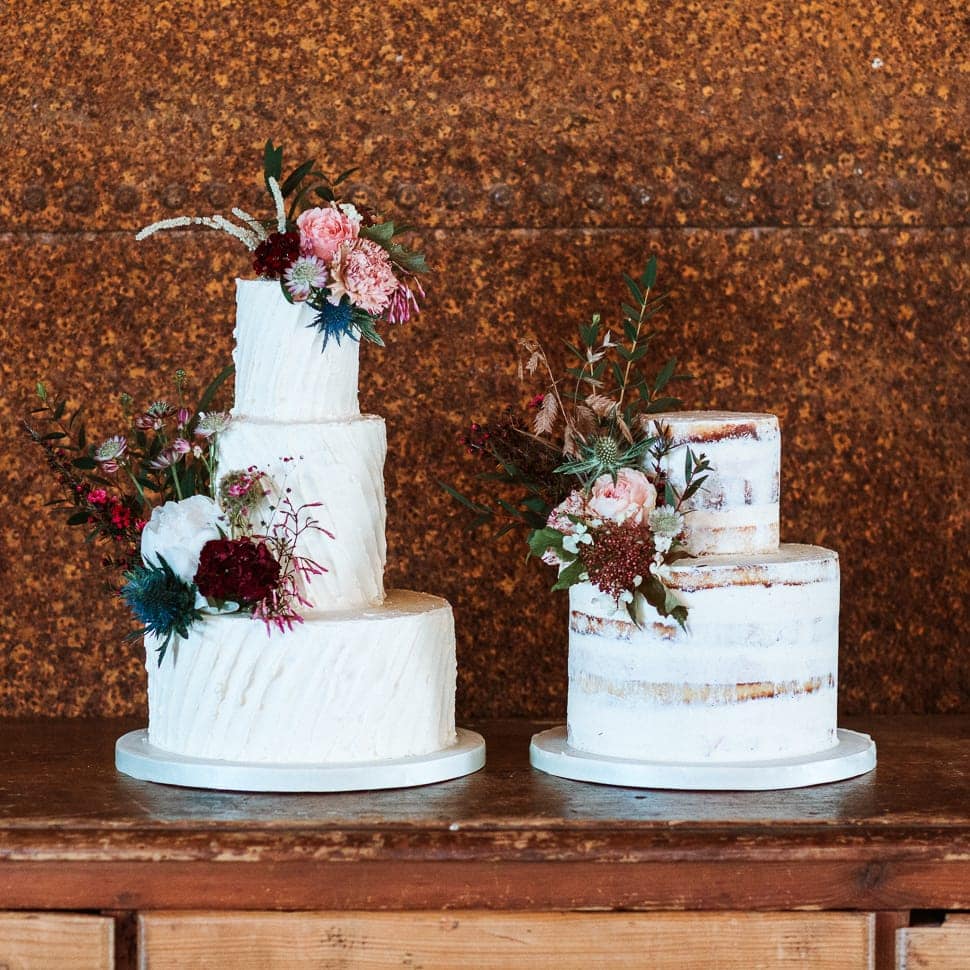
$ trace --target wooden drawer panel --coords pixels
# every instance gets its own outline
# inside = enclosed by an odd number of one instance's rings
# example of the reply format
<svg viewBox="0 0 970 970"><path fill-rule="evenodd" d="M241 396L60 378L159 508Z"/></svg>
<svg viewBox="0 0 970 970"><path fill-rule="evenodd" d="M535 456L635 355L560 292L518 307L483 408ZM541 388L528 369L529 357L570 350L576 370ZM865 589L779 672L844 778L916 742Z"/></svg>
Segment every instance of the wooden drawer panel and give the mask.
<svg viewBox="0 0 970 970"><path fill-rule="evenodd" d="M954 914L947 917L942 926L925 926L904 928L897 931L897 970L968 970L970 966L970 915Z"/></svg>
<svg viewBox="0 0 970 970"><path fill-rule="evenodd" d="M92 916L39 913L0 913L0 967L10 970L109 970L114 967L114 923L111 919Z"/></svg>
<svg viewBox="0 0 970 970"><path fill-rule="evenodd" d="M810 967L814 970L865 970L873 965L874 918L867 914L636 914L459 912L449 913L345 913L196 913L150 914L140 917L140 955L144 970L326 970L330 968L373 970L408 967L435 970L466 968L470 970L612 970L649 967L653 970L780 970Z"/></svg>

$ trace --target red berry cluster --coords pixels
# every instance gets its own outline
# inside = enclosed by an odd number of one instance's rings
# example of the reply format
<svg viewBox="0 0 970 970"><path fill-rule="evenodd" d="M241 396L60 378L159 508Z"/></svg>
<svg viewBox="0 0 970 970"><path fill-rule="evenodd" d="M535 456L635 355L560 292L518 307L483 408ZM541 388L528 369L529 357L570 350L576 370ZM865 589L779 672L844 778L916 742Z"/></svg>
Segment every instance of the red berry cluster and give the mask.
<svg viewBox="0 0 970 970"><path fill-rule="evenodd" d="M592 545L580 544L580 557L589 575L590 581L616 598L624 591L633 590L635 577L647 578L655 551L652 535L648 527L630 522L620 524L608 522L594 531Z"/></svg>
<svg viewBox="0 0 970 970"><path fill-rule="evenodd" d="M274 232L258 245L254 254L253 267L255 272L262 277L277 279L296 261L300 254L300 232Z"/></svg>
<svg viewBox="0 0 970 970"><path fill-rule="evenodd" d="M472 422L467 433L461 434L461 441L466 450L470 454L484 453L487 449L487 444L492 436L491 429L476 422Z"/></svg>

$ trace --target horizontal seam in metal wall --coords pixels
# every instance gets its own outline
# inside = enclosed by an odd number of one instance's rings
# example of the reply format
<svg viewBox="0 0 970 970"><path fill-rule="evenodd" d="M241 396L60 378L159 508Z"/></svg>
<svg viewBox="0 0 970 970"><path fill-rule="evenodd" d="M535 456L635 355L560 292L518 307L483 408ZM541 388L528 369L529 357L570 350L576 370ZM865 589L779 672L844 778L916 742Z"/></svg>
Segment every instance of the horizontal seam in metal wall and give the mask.
<svg viewBox="0 0 970 970"><path fill-rule="evenodd" d="M874 232L911 231L935 232L962 231L970 229L970 222L954 224L928 224L832 225L792 226L766 225L679 225L585 226L510 226L472 225L460 227L444 226L410 226L409 231L415 233L446 233L461 234L489 232L496 233L560 233L617 234L648 231L715 232L811 233L834 232L855 233ZM0 227L0 237L48 238L88 236L133 236L141 227L129 229L80 229L54 230L8 229ZM200 229L196 230L168 230L165 237L210 235L213 230Z"/></svg>

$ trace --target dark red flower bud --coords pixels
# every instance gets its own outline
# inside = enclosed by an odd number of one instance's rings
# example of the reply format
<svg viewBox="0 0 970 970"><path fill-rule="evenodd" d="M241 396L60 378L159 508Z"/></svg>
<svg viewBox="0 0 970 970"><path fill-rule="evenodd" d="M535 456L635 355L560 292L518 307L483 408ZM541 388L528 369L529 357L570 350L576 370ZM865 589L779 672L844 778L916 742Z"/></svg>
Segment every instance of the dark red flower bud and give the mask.
<svg viewBox="0 0 970 970"><path fill-rule="evenodd" d="M254 269L260 276L278 280L282 275L296 260L300 254L300 234L296 232L288 232L284 233L274 232L258 245L255 251L253 265Z"/></svg>
<svg viewBox="0 0 970 970"><path fill-rule="evenodd" d="M280 565L266 544L245 537L237 539L223 539L211 540L202 547L199 565L194 580L202 595L219 600L230 600L249 606L256 604L270 594L279 585L281 570Z"/></svg>

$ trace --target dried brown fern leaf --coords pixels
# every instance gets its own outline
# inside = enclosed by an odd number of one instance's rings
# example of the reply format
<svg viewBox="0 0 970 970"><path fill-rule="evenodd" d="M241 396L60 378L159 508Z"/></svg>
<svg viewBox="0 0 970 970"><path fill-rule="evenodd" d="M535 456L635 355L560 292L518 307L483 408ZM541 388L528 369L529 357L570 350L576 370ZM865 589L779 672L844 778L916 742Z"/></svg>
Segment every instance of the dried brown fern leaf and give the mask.
<svg viewBox="0 0 970 970"><path fill-rule="evenodd" d="M559 411L557 399L553 394L546 394L543 399L534 419L533 426L534 433L538 435L550 434L553 429Z"/></svg>

